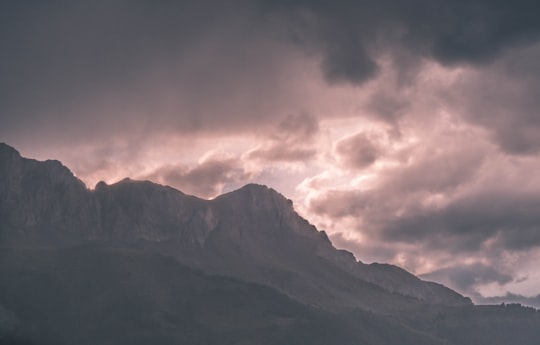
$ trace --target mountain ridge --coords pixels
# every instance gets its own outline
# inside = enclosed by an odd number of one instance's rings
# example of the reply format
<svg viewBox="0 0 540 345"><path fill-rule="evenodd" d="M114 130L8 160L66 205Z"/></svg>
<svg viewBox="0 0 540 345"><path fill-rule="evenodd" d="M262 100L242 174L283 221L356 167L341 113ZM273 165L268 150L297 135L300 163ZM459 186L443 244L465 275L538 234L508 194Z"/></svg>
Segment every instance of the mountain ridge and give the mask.
<svg viewBox="0 0 540 345"><path fill-rule="evenodd" d="M90 189L59 161L50 160L43 162L21 157L15 149L5 144L0 144L0 192L1 240L3 244L29 242L60 246L79 244L87 241L110 242L120 245L140 245L159 252L165 252L189 266L214 273L227 275L272 286L303 302L327 308L360 307L365 309L386 311L395 307L413 304L410 298L429 304L458 305L471 305L471 300L439 284L424 281L401 269L390 271L384 268L396 266L367 265L356 260L351 253L334 248L328 236L297 214L291 201L273 189L262 185L250 184L208 201L150 181L135 181L127 178L113 184L97 183L94 189ZM386 308L378 299L389 301ZM359 291L350 290L355 286Z"/></svg>
<svg viewBox="0 0 540 345"><path fill-rule="evenodd" d="M439 284L424 281L397 266L357 261L351 253L334 248L326 233L318 230L295 212L291 201L271 188L259 185L249 185L211 200L204 200L152 182L126 179L110 185L103 182L89 189L58 161L39 161L23 158L11 147L0 144L0 296L0 345L93 344L127 345L152 343L157 345L190 344L212 345L223 344L296 344L443 345L511 344L536 345L540 342L540 311L518 305L474 306L470 300Z"/></svg>

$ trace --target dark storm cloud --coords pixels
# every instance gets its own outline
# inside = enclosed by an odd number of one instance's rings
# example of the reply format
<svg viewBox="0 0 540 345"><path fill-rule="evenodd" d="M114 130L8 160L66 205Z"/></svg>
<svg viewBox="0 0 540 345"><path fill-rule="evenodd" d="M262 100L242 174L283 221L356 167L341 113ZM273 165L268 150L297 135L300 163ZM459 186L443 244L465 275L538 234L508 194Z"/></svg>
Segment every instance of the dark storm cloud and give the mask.
<svg viewBox="0 0 540 345"><path fill-rule="evenodd" d="M469 74L458 81L453 90L447 94L453 105L467 120L476 125L480 125L489 130L495 142L505 151L512 154L534 154L540 152L540 43L526 48L515 50L504 55L497 63Z"/></svg>
<svg viewBox="0 0 540 345"><path fill-rule="evenodd" d="M490 62L507 47L531 42L537 39L540 32L540 24L536 17L539 7L535 1L525 0L513 2L480 0L465 1L429 0L416 0L404 2L396 0L376 1L345 1L335 2L298 0L296 1L272 1L273 6L287 13L293 12L297 15L292 17L296 25L292 25L291 34L295 39L308 46L314 46L323 52L323 67L329 80L346 81L359 84L373 77L377 71L376 58L378 54L398 49L402 49L423 57L432 58L445 65L464 63L478 65Z"/></svg>
<svg viewBox="0 0 540 345"><path fill-rule="evenodd" d="M269 140L260 147L253 150L248 153L247 157L251 159L272 162L299 162L306 161L313 157L318 151L312 147L313 141L319 130L319 125L317 119L311 115L306 113L299 114L290 115L283 119L269 136Z"/></svg>
<svg viewBox="0 0 540 345"><path fill-rule="evenodd" d="M480 0L464 1L422 0L406 1L341 1L337 3L298 0L294 1L272 2L289 19L290 36L309 50L321 55L321 67L330 83L345 82L359 85L379 75L381 57L390 59L399 76L397 81L400 87L396 92L378 92L366 103L366 109L373 112L382 119L395 124L409 108L409 103L419 100L404 98L405 88L418 82L415 78L424 60L433 60L447 67L470 66L469 73L451 87L439 94L439 103L448 105L463 118L490 131L493 139L502 149L511 154L537 154L540 150L540 84L540 46L538 42L540 35L540 22L536 17L540 7L536 2L527 0L513 2Z"/></svg>
<svg viewBox="0 0 540 345"><path fill-rule="evenodd" d="M335 218L350 216L364 219L365 224L362 229L373 237L388 241L427 245L432 248L442 248L456 253L473 252L490 240L500 249L523 250L540 246L540 197L536 193L515 192L508 190L474 192L455 199L445 205L437 207L429 206L422 206L422 200L409 195L398 195L394 203L391 190L363 191L341 191L329 192L324 196L311 202L311 210L317 214L328 215Z"/></svg>
<svg viewBox="0 0 540 345"><path fill-rule="evenodd" d="M354 84L359 84L374 77L378 70L377 64L368 54L363 48L359 42L355 42L355 39L341 41L330 39L330 43L326 48L325 57L322 65L326 79L331 83L350 82ZM347 46L349 49L343 49L343 46ZM348 51L354 49L354 52Z"/></svg>
<svg viewBox="0 0 540 345"><path fill-rule="evenodd" d="M382 119L390 123L395 123L399 118L403 116L409 105L413 100L409 99L405 100L402 95L398 95L397 93L392 93L388 91L389 86L386 86L386 89L375 93L369 100L366 105L366 109L373 112Z"/></svg>
<svg viewBox="0 0 540 345"><path fill-rule="evenodd" d="M396 59L405 55L432 58L445 64L467 63L482 64L495 58L508 47L533 41L538 37L540 23L537 19L538 5L532 1L454 1L432 0L396 1L274 1L255 0L251 1L111 1L3 2L0 20L0 40L2 48L0 59L2 117L9 120L9 131L21 130L30 124L52 132L56 128L71 129L81 126L99 135L100 131L145 130L172 126L179 131L226 127L245 127L269 119L259 104L246 102L244 98L257 97L260 103L273 83L272 75L287 59L287 45L265 45L288 36L289 42L320 58L324 74L331 83L343 81L359 84L378 75L377 56L390 52ZM234 112L241 94L251 112ZM395 61L396 65L409 69L414 62L410 57L407 62ZM204 108L204 102L217 102L217 108ZM269 85L256 86L255 79ZM237 88L243 82L251 88Z"/></svg>
<svg viewBox="0 0 540 345"><path fill-rule="evenodd" d="M409 214L399 217L391 217L381 234L386 238L392 238L407 242L432 241L440 246L450 246L455 239L455 244L462 248L453 248L467 251L476 250L489 239L493 239L503 248L514 250L526 249L540 245L540 197L535 193L514 193L510 190L503 191L486 191L456 199L442 209L436 210L424 209L414 210Z"/></svg>
<svg viewBox="0 0 540 345"><path fill-rule="evenodd" d="M221 2L217 1L73 1L5 3L0 11L0 42L2 49L0 60L0 111L4 124L0 134L16 137L15 132L32 140L73 142L85 139L89 141L113 135L135 137L160 132L235 131L267 124L284 109L275 99L283 88L281 77L283 62L292 60L292 56L274 39L263 15L248 1Z"/></svg>
<svg viewBox="0 0 540 345"><path fill-rule="evenodd" d="M246 182L250 176L243 168L240 161L234 158L210 156L206 159L195 166L189 167L182 165L169 165L160 167L144 177L148 179L172 186L186 193L206 198L211 198L221 193L224 185L229 183Z"/></svg>

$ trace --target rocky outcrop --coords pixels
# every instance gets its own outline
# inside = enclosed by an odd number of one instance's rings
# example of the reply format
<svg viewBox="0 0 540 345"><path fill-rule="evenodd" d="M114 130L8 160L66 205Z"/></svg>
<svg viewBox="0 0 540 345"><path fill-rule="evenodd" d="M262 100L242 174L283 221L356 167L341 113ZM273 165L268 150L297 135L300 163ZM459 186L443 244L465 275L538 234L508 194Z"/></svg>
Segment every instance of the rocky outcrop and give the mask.
<svg viewBox="0 0 540 345"><path fill-rule="evenodd" d="M76 178L69 169L56 160L49 160L42 162L30 159L22 158L16 150L4 144L0 144L0 212L3 241L16 238L55 242L56 243L92 237L99 228L99 208L97 203L85 186L83 182Z"/></svg>
<svg viewBox="0 0 540 345"><path fill-rule="evenodd" d="M136 181L126 179L109 186L102 182L98 184L92 194L98 203L100 211L100 239L130 242L141 240L157 242L171 241L186 242L199 245L203 243L208 233L213 228L211 210L207 202L192 196L186 195L172 188L155 184L148 181Z"/></svg>

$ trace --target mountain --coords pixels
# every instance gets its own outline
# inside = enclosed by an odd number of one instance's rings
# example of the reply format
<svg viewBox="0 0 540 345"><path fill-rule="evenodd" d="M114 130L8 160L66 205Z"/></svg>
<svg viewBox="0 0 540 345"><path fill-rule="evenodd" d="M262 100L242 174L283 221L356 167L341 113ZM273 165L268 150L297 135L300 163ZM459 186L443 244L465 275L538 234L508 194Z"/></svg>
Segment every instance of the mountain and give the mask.
<svg viewBox="0 0 540 345"><path fill-rule="evenodd" d="M209 275L182 265L175 259L151 253L123 248L104 248L93 244L53 250L41 247L11 248L0 253L0 270L3 278L0 282L0 293L3 309L16 311L18 319L5 326L4 337L0 326L0 344L9 344L6 339L15 343L40 344L238 344L328 344L336 341L340 344L436 344L431 337L412 330L399 323L365 311L337 315L305 306L270 288L226 277ZM372 332L384 328L385 332Z"/></svg>
<svg viewBox="0 0 540 345"><path fill-rule="evenodd" d="M385 264L364 264L345 251L334 248L324 231L319 231L295 212L292 202L267 186L251 184L211 200L204 200L152 182L126 179L111 185L101 182L91 191L57 160L40 161L24 158L12 147L0 143L0 316L0 344L138 344L282 344L305 343L373 344L536 344L540 343L540 316L537 311L519 306L474 306L469 299L439 284L424 281L396 266Z"/></svg>
<svg viewBox="0 0 540 345"><path fill-rule="evenodd" d="M2 218L2 239L4 243L36 243L57 246L83 243L90 240L125 245L136 245L175 257L184 264L208 272L232 276L248 281L266 284L308 304L330 308L359 307L371 310L388 310L415 304L414 299L428 303L451 305L468 305L470 300L441 285L423 281L394 266L359 263L350 253L335 249L324 232L319 231L296 213L291 202L271 188L252 184L208 201L184 194L172 188L145 181L123 180L110 186L101 181L92 192L58 161L41 162L22 158L16 150L4 144L0 148L0 159L3 164L0 173L0 214Z"/></svg>

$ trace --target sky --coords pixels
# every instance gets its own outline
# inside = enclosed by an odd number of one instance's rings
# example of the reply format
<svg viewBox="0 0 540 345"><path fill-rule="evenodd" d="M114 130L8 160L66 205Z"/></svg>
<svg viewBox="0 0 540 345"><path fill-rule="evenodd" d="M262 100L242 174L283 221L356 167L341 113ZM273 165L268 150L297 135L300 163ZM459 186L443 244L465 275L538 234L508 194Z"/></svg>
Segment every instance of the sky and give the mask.
<svg viewBox="0 0 540 345"><path fill-rule="evenodd" d="M92 189L99 180L113 183L127 176L170 185L184 192L208 199L251 182L268 185L294 201L296 211L327 233L336 247L350 250L362 262L390 262L426 279L440 282L482 303L513 301L540 307L540 112L540 4L526 0L354 0L134 1L4 1L0 3L0 139L30 158L60 160Z"/></svg>

